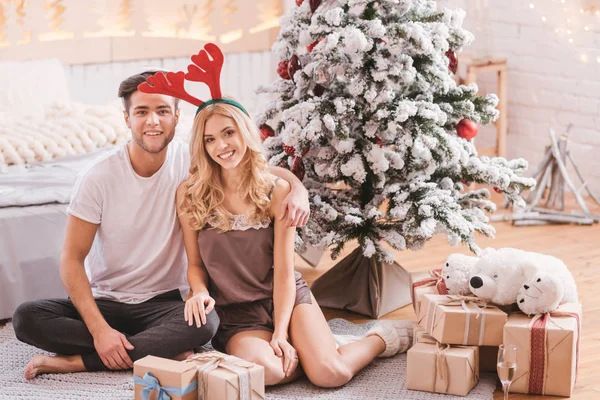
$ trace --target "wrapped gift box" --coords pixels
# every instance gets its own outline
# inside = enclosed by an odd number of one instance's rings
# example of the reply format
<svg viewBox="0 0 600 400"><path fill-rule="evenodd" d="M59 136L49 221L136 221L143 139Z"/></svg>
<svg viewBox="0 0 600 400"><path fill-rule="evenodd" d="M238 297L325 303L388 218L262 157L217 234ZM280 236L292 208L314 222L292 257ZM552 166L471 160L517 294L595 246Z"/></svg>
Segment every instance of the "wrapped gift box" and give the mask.
<svg viewBox="0 0 600 400"><path fill-rule="evenodd" d="M133 372L134 374L134 398L137 400L153 400L158 399L161 393L170 396L171 400L196 400L198 391L197 389L196 370L195 366L178 361L152 356L147 356L134 362Z"/></svg>
<svg viewBox="0 0 600 400"><path fill-rule="evenodd" d="M495 306L486 305L483 300L475 297L469 297L445 295L434 295L426 294L423 299L419 324L440 343L449 344L486 346L498 346L502 344L503 334L503 328L507 320L507 314Z"/></svg>
<svg viewBox="0 0 600 400"><path fill-rule="evenodd" d="M416 343L407 353L407 370L406 379L407 389L466 396L478 382L479 378L478 362L479 350L477 346L455 346L427 343Z"/></svg>
<svg viewBox="0 0 600 400"><path fill-rule="evenodd" d="M423 297L426 294L448 294L443 278L441 274L441 268L429 271L423 271L410 274L411 297L413 304L413 308L417 317L420 315L420 308Z"/></svg>
<svg viewBox="0 0 600 400"><path fill-rule="evenodd" d="M563 304L553 313L530 317L523 314L511 314L504 328L504 343L516 345L517 349L517 368L510 388L510 392L542 395L571 396L576 378L578 365L580 332L582 313L581 304Z"/></svg>
<svg viewBox="0 0 600 400"><path fill-rule="evenodd" d="M198 383L198 400L237 400L241 398L246 398L252 400L264 400L265 396L264 371L263 367L246 361L236 357L215 351L191 355L185 362L188 365L192 365L197 369Z"/></svg>

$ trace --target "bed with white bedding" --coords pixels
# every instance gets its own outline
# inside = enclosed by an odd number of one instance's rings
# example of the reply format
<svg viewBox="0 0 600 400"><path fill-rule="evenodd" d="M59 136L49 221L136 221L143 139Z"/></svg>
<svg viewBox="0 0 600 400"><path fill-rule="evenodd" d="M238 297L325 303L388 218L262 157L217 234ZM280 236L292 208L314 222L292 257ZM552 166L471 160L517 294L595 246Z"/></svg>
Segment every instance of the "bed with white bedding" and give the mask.
<svg viewBox="0 0 600 400"><path fill-rule="evenodd" d="M44 298L66 297L59 275L59 259L62 246L67 215L66 211L75 177L91 161L106 151L111 151L111 146L91 153L65 157L45 163L32 165L14 165L6 168L0 175L0 319L10 318L18 305L25 301Z"/></svg>

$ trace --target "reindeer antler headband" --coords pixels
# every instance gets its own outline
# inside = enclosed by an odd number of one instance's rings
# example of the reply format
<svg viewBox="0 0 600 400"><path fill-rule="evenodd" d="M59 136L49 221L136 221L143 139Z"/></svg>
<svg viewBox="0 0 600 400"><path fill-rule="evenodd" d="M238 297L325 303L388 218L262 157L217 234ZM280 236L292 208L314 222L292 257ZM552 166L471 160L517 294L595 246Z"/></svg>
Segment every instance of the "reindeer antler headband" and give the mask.
<svg viewBox="0 0 600 400"><path fill-rule="evenodd" d="M222 98L220 79L224 58L222 51L218 46L212 43L208 43L200 50L198 54L191 57L192 64L188 65L188 72L159 72L147 78L146 82L142 83L138 86L138 90L145 93L163 94L178 98L188 102L198 107L196 115L203 109L209 105L217 103L224 103L232 105L242 110L245 114L249 115L243 106L234 100ZM187 93L184 87L185 80L199 82L203 82L209 87L212 99L205 102Z"/></svg>

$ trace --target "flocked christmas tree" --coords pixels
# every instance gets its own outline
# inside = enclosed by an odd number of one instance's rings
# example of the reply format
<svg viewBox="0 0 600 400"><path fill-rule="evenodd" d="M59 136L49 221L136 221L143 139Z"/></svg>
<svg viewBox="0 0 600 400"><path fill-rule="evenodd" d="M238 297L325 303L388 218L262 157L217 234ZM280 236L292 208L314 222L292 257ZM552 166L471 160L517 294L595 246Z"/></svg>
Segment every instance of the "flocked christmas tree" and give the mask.
<svg viewBox="0 0 600 400"><path fill-rule="evenodd" d="M302 238L314 246L331 247L334 259L347 241L358 240L362 257L393 264L394 255L383 247L384 242L399 250L421 248L435 233L446 233L451 244L465 243L476 253L475 231L490 236L494 231L485 212L496 209L486 188L468 191L469 182L488 185L503 193L510 202L524 205L520 192L535 185L533 179L521 177L528 164L525 160L479 157L471 140L477 134L477 124L484 125L498 118L497 95L478 96L476 85L457 87L453 75L456 71L456 54L474 38L461 27L465 13L461 10L438 10L434 0L296 0L297 6L281 19L281 31L273 50L280 60L278 72L281 78L262 91L275 97L258 118L270 163L289 168L300 177L311 192L312 216Z"/></svg>

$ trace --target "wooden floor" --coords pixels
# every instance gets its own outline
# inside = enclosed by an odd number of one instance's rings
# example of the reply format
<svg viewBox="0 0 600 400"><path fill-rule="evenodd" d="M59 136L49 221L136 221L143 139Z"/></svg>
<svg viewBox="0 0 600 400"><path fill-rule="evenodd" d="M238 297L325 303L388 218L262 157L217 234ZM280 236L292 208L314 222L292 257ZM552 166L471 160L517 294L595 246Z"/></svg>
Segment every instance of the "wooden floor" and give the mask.
<svg viewBox="0 0 600 400"><path fill-rule="evenodd" d="M494 223L497 231L495 239L482 237L477 240L480 247L513 247L550 254L558 257L565 261L575 276L584 312L583 321L583 334L581 344L581 358L578 379L572 400L600 400L600 233L600 225L596 224L592 226L562 225L538 227L514 227L506 222ZM419 252L406 251L397 253L397 261L409 271L427 270L441 267L447 256L454 252L469 254L465 247L451 248L443 237L439 236L433 239ZM297 256L297 267L309 284L335 264L328 256L324 256L318 268L313 269ZM365 322L366 318L355 314L334 310L324 309L327 319L341 317L356 322ZM415 319L412 307L407 306L383 317L389 319ZM525 399L549 399L550 397L510 394L510 400ZM501 400L503 395L497 390L494 399ZM593 205L592 212L600 213L600 207ZM350 244L342 256L350 252L353 248Z"/></svg>
<svg viewBox="0 0 600 400"><path fill-rule="evenodd" d="M583 332L580 348L580 361L578 378L572 399L581 400L600 400L600 224L589 226L563 225L528 227L514 227L508 222L493 223L497 231L495 239L481 237L476 241L480 247L513 247L553 255L562 259L572 271L576 281L581 302L583 306ZM417 252L408 251L396 253L396 261L409 271L427 270L442 267L447 256L453 252L469 254L467 247L451 248L443 236L438 236L430 241L423 249ZM318 268L313 269L297 256L298 269L309 283L313 281L335 264L328 256L324 256ZM343 318L356 322L363 322L369 320L362 316L338 310L323 309L327 318ZM385 319L415 319L415 313L410 305L384 316ZM525 399L550 399L554 397L510 394L510 400ZM600 208L588 201L592 212L600 214ZM493 399L498 400L503 399L502 392L497 390ZM350 246L342 254L340 259L352 250ZM498 213L506 211L498 209Z"/></svg>

